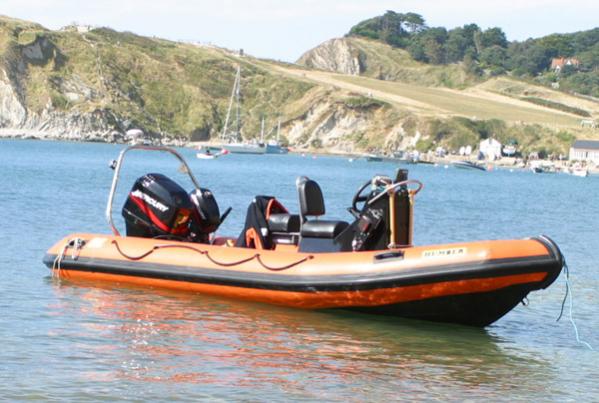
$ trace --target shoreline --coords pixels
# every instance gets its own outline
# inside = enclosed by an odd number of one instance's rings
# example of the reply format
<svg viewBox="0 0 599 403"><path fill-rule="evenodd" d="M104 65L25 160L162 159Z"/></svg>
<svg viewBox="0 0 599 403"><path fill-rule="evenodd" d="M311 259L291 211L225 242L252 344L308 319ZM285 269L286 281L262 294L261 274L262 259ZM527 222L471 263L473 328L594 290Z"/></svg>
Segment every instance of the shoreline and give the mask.
<svg viewBox="0 0 599 403"><path fill-rule="evenodd" d="M77 143L96 143L129 145L132 143L125 141L109 141L107 133L92 133L85 135L76 135L68 136L37 131L30 129L8 129L0 128L0 140L24 140L47 141L61 141ZM499 160L489 161L480 161L474 158L450 154L443 157L429 156L421 161L427 164L442 165L450 165L454 162L465 160L482 164L492 168L488 170L511 168L521 170L530 169L529 165L522 166L515 157L503 157ZM365 158L371 154L364 152L350 152L339 150L290 149L289 153L296 155L305 154L359 159ZM161 140L160 145L196 149L200 146L219 146L221 143L210 141L186 141L179 139ZM572 165L569 160L536 159L539 163L550 164L557 168L558 172L563 172ZM599 175L599 167L586 166L590 175Z"/></svg>

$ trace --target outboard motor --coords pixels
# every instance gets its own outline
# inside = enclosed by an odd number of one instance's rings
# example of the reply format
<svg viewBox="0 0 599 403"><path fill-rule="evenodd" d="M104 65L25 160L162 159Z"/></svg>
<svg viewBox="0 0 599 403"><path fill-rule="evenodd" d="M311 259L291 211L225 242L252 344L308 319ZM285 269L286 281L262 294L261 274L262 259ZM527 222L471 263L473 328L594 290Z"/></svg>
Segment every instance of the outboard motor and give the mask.
<svg viewBox="0 0 599 403"><path fill-rule="evenodd" d="M192 190L189 197L194 207L192 218L190 225L190 239L194 242L209 243L209 238L211 233L215 232L221 223L221 218L219 208L213 194L210 190L203 188Z"/></svg>
<svg viewBox="0 0 599 403"><path fill-rule="evenodd" d="M127 236L154 238L158 237L184 239L188 238L190 230L189 226L195 207L186 191L178 184L164 175L152 173L143 176L136 180L121 212L125 220Z"/></svg>

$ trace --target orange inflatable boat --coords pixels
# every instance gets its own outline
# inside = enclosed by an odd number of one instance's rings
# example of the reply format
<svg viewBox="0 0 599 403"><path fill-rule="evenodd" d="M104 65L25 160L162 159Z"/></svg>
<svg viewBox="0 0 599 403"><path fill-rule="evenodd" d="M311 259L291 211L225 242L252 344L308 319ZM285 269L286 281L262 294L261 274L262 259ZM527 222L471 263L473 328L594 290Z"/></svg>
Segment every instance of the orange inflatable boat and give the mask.
<svg viewBox="0 0 599 403"><path fill-rule="evenodd" d="M173 150L160 147L134 146L124 150L114 164L115 174L107 208L107 217L114 235L72 234L60 241L48 250L43 262L60 278L135 284L209 294L305 309L350 309L370 313L481 326L485 326L499 319L525 298L529 292L545 288L554 282L563 268L563 258L557 245L546 236L519 240L489 241L423 246L412 246L411 242L413 198L423 185L407 179L407 172L399 171L394 179L378 176L365 183L355 196L350 211L355 218L352 223L316 219L326 211L318 183L302 177L297 183L300 202L300 214L291 214L273 197L258 195L249 206L245 226L237 238L214 237L214 233L227 214L221 216L212 192L199 186L181 156ZM182 161L196 188L190 195L169 179L159 174L149 174L139 179L133 187L123 209L128 236L122 236L112 222L112 203L125 153L135 149L170 152Z"/></svg>

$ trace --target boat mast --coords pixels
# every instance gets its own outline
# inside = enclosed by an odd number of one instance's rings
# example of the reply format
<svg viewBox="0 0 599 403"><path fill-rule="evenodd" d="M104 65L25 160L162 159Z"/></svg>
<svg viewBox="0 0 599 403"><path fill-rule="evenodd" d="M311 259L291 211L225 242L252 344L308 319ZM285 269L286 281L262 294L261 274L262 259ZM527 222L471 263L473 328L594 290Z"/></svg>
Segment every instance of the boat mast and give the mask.
<svg viewBox="0 0 599 403"><path fill-rule="evenodd" d="M261 125L261 129L260 142L263 143L264 141L264 132L265 120L264 116L262 116Z"/></svg>
<svg viewBox="0 0 599 403"><path fill-rule="evenodd" d="M279 117L277 125L277 137L276 139L278 145L280 142L280 132L281 120Z"/></svg>
<svg viewBox="0 0 599 403"><path fill-rule="evenodd" d="M238 69L236 77L236 124L237 128L236 133L236 140L238 141L242 141L241 130L241 125L240 116L241 112L240 107L240 66L238 66Z"/></svg>
<svg viewBox="0 0 599 403"><path fill-rule="evenodd" d="M231 141L227 137L227 131L232 107L234 98L237 98L237 127L239 134L239 92L240 70L240 66L238 66L231 95L224 126L223 131L221 136L222 140Z"/></svg>

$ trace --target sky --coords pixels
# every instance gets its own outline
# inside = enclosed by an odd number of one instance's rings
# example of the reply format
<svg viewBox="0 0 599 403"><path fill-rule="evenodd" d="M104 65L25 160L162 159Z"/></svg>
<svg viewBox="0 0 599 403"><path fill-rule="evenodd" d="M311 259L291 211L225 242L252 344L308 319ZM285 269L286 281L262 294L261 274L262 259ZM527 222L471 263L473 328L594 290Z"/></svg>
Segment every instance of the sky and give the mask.
<svg viewBox="0 0 599 403"><path fill-rule="evenodd" d="M342 36L359 21L382 14L387 10L399 12L415 12L422 15L429 26L442 26L450 28L476 22L481 28L501 27L509 40L523 40L556 32L563 33L591 29L599 26L599 0L504 0L500 1L480 0L404 0L400 1L380 0L228 0L211 1L197 0L0 0L0 14L36 22L54 30L74 22L94 26L107 26L120 31L130 31L141 35L211 44L231 49L241 49L254 56L292 62L298 59L301 54L329 39Z"/></svg>

